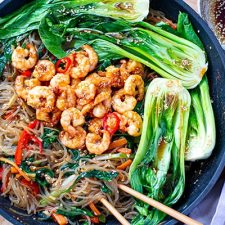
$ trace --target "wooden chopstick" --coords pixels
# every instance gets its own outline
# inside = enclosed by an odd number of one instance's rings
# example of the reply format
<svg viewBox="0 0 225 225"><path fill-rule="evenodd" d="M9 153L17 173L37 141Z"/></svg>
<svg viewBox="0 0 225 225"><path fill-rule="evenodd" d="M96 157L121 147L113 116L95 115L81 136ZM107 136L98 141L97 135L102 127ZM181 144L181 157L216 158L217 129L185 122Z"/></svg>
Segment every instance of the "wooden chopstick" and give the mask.
<svg viewBox="0 0 225 225"><path fill-rule="evenodd" d="M116 210L105 198L101 198L100 201L109 211L113 214L122 225L130 225L130 223Z"/></svg>
<svg viewBox="0 0 225 225"><path fill-rule="evenodd" d="M157 209L163 212L179 221L183 222L184 224L191 225L203 225L203 224L181 213L159 202L140 193L132 189L131 188L121 184L118 184L118 188L128 193L136 198L137 198Z"/></svg>

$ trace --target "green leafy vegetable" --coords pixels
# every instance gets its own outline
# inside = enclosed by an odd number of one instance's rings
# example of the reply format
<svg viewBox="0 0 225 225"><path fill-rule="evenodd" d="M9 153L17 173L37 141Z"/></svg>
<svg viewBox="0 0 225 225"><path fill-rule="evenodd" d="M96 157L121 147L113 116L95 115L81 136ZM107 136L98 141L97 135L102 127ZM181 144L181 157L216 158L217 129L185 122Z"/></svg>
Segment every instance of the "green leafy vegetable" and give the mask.
<svg viewBox="0 0 225 225"><path fill-rule="evenodd" d="M40 34L46 30L45 24L48 24L48 31L50 36L59 38L61 45L58 49L54 47L54 39L50 39L45 36L41 35L42 40L51 53L57 57L62 57L66 55L66 49L62 50L63 46L67 46L65 37L73 35L76 49L87 43L93 46L99 56L99 59L102 64L106 64L110 61L122 58L129 58L140 62L154 70L162 76L166 78L180 80L185 87L190 89L196 87L200 82L207 68L205 52L196 45L189 41L168 32L159 27L143 22L133 23L123 20L118 20L102 16L98 16L89 14L80 14L75 16L71 19L72 14L67 18L64 17L56 13L52 13L44 17L39 29Z"/></svg>
<svg viewBox="0 0 225 225"><path fill-rule="evenodd" d="M206 76L205 76L199 86L195 89L190 92L191 94L192 104L190 117L188 129L188 135L186 151L185 158L187 161L191 161L200 160L208 158L211 154L215 146L216 139L216 135L215 120L211 102L208 83ZM203 44L194 30L193 27L188 18L188 15L184 13L179 14L177 30L181 36L196 44L201 48L204 49Z"/></svg>
<svg viewBox="0 0 225 225"><path fill-rule="evenodd" d="M73 219L77 217L77 216L81 216L83 215L91 217L94 216L91 211L90 211L86 209L82 209L74 207L69 207L71 208L66 209L68 208L58 208L56 212L58 214L60 214L70 218L74 218Z"/></svg>
<svg viewBox="0 0 225 225"><path fill-rule="evenodd" d="M118 172L114 171L110 172L95 170L91 170L89 171L83 172L78 175L79 174L75 174L68 177L64 180L62 184L60 189L52 192L47 196L45 196L42 200L41 198L40 204L44 206L48 204L50 202L54 202L61 194L69 192L80 179L85 178L96 178L100 180L107 181L111 181L117 177L118 176Z"/></svg>
<svg viewBox="0 0 225 225"><path fill-rule="evenodd" d="M140 21L144 19L148 14L149 6L149 0L119 0L82 0L78 1L70 0L62 1L64 0L35 0L21 8L13 13L3 18L0 18L0 39L4 39L14 37L32 30L37 30L39 26L41 20L48 12L50 8L57 12L66 17L67 13L72 10L74 15L81 13L91 13L110 17L119 18L121 17L128 20L133 21Z"/></svg>
<svg viewBox="0 0 225 225"><path fill-rule="evenodd" d="M184 156L186 144L186 137L191 100L190 95L186 89L182 87L181 83L177 81L161 78L155 78L150 84L146 94L143 127L141 138L136 155L130 168L129 174L130 178L131 186L138 191L143 193L167 205L172 205L176 203L183 193L185 184L185 177ZM146 209L146 205L141 202L139 202L136 207L143 217L145 217L145 223L150 220L150 224L157 224L166 216L159 211Z"/></svg>
<svg viewBox="0 0 225 225"><path fill-rule="evenodd" d="M58 138L59 132L58 130L45 127L44 130L44 132L42 136L41 136L43 147L44 148L49 148L49 147L52 143L57 142Z"/></svg>
<svg viewBox="0 0 225 225"><path fill-rule="evenodd" d="M53 178L54 177L54 173L51 169L45 168L41 168L36 171L35 172L36 176L35 177L35 181L41 186L45 187L49 185L49 182L47 176L50 178Z"/></svg>

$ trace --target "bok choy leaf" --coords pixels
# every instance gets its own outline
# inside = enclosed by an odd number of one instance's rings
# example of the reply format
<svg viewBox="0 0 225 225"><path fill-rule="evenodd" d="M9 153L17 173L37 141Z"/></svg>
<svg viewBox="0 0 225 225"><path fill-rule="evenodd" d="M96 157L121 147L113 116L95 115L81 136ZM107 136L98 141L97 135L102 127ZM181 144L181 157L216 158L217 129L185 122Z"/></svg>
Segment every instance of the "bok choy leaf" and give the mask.
<svg viewBox="0 0 225 225"><path fill-rule="evenodd" d="M3 18L0 18L0 39L4 39L14 37L25 33L29 31L36 30L38 29L41 20L48 12L50 8L55 11L66 17L68 12L72 12L73 16L80 13L92 13L98 15L103 15L108 17L121 18L132 21L140 21L147 17L149 10L149 0L89 0L81 0L77 1L73 0L65 0L67 1L59 0L34 0L28 4L11 14Z"/></svg>
<svg viewBox="0 0 225 225"><path fill-rule="evenodd" d="M211 155L213 150L215 146L216 139L216 135L215 120L212 106L210 96L208 82L205 75L199 86L190 92L191 95L192 103L188 131L187 145L186 147L185 160L189 161L202 160L207 158ZM194 30L193 27L188 18L188 15L184 13L179 14L177 30L179 35L194 43L200 47L200 48L204 49L203 44Z"/></svg>
<svg viewBox="0 0 225 225"><path fill-rule="evenodd" d="M184 191L185 181L185 177L184 156L186 144L186 139L191 100L189 92L183 87L179 81L160 78L155 78L150 84L146 94L143 127L141 138L136 155L130 168L129 174L131 185L134 189L147 195L167 205L173 205L178 201ZM157 224L166 216L157 210L151 210L144 204L138 201L136 208L142 216L141 221L144 217L145 224Z"/></svg>
<svg viewBox="0 0 225 225"><path fill-rule="evenodd" d="M139 61L157 72L164 78L180 80L186 88L191 89L197 86L200 82L207 69L207 63L204 51L196 45L189 41L163 30L159 27L144 22L132 23L119 19L118 20L102 16L81 13L81 14L75 16L71 20L72 14L66 18L59 14L51 12L43 19L39 29L40 36L49 51L58 58L65 56L68 49L64 48L74 43L74 46L70 46L70 49L76 48L77 49L84 44L91 44L99 54L100 61L103 63L110 60L127 57ZM58 48L52 48L54 45L54 39L48 39L49 35L54 36L61 40L61 46ZM66 43L66 37L73 37L73 41L69 43ZM47 29L50 34L46 36L41 34ZM59 51L63 44L64 51ZM48 27L42 25L48 23Z"/></svg>

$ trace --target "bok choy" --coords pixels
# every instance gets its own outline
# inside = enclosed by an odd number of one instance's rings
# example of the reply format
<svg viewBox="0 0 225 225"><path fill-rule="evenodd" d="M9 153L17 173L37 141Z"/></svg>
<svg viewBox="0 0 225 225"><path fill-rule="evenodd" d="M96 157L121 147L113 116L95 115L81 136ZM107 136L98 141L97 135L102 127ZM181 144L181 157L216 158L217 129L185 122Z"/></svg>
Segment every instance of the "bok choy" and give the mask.
<svg viewBox="0 0 225 225"><path fill-rule="evenodd" d="M155 78L150 84L146 94L143 127L141 138L136 155L130 168L129 174L131 185L134 189L168 205L173 205L178 201L184 191L185 181L185 175L184 158L189 115L191 102L191 98L189 92L183 87L179 81L160 78ZM140 214L135 220L135 224L139 224L137 221L143 220L144 222L140 224L157 224L164 218L164 214L156 210L152 210L147 206L141 202L137 202L136 208Z"/></svg>
<svg viewBox="0 0 225 225"><path fill-rule="evenodd" d="M89 14L76 14L71 20L72 14L67 18L59 13L52 11L42 19L39 29L40 36L47 49L54 55L59 58L66 56L68 50L77 49L84 44L89 44L93 46L99 55L100 60L103 64L108 60L113 60L126 57L139 61L157 72L164 78L180 80L186 88L191 89L197 86L200 82L207 69L207 63L204 51L196 45L189 41L165 31L158 27L149 24L145 22L132 23L124 20ZM74 39L71 42L67 43L67 37L71 37ZM55 48L55 41L59 47Z"/></svg>
<svg viewBox="0 0 225 225"><path fill-rule="evenodd" d="M208 81L205 75L199 86L190 92L192 101L188 130L188 136L185 157L186 161L191 161L200 160L208 158L211 154L215 146L216 138L216 134L215 121L209 90ZM197 45L201 48L204 49L203 45L197 34L195 32L192 25L188 19L188 15L184 13L179 14L177 30L179 35L189 40Z"/></svg>
<svg viewBox="0 0 225 225"><path fill-rule="evenodd" d="M149 10L149 0L89 0L65 0L67 1L59 0L34 0L28 4L11 14L3 18L0 18L0 39L4 39L14 37L32 30L37 30L39 26L41 20L48 12L50 8L55 11L66 17L68 11L75 15L81 13L92 13L97 15L101 15L109 17L119 18L123 18L130 21L140 21L147 17Z"/></svg>

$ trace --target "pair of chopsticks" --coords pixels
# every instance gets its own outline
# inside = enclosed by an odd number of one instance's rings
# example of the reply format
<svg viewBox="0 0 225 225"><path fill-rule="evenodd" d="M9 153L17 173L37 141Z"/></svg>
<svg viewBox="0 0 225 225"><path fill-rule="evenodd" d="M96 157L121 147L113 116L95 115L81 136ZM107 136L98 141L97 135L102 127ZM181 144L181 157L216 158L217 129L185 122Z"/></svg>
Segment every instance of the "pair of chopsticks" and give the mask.
<svg viewBox="0 0 225 225"><path fill-rule="evenodd" d="M188 225L203 225L203 224L179 212L159 202L140 193L132 189L131 188L121 184L118 184L118 188L124 191L138 199L139 199L157 209L163 212L181 222ZM101 198L100 201L117 219L122 225L130 225L130 223L113 207L105 198Z"/></svg>

